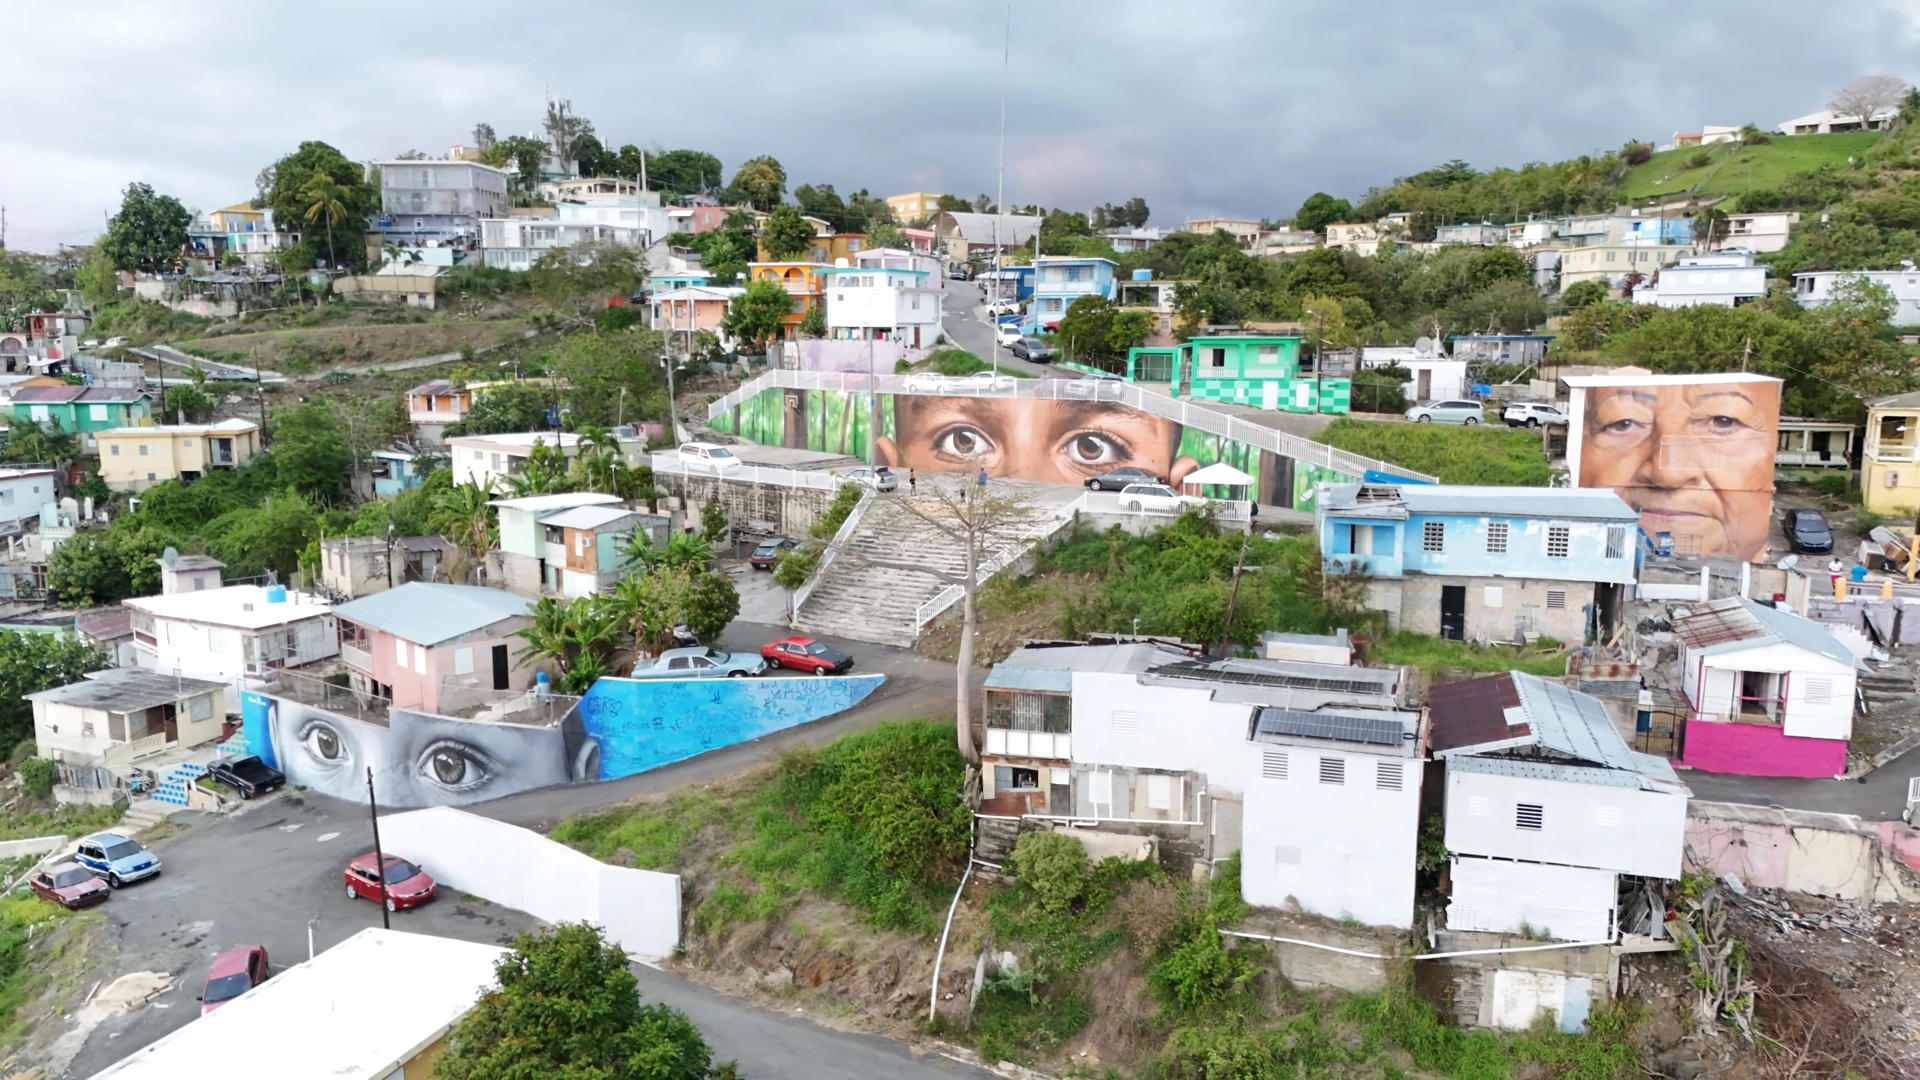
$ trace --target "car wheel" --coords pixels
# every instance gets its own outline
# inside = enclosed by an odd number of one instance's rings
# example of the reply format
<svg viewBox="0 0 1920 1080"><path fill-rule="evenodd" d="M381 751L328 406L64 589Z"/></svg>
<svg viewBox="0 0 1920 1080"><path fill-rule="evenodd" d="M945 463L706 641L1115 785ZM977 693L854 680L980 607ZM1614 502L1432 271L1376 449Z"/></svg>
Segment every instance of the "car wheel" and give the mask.
<svg viewBox="0 0 1920 1080"><path fill-rule="evenodd" d="M113 889L120 889L124 884L117 874L109 873L107 880L109 887Z"/></svg>
<svg viewBox="0 0 1920 1080"><path fill-rule="evenodd" d="M1424 414L1416 418L1416 422L1423 423L1430 423L1432 420L1432 416Z"/></svg>
<svg viewBox="0 0 1920 1080"><path fill-rule="evenodd" d="M782 662L777 658L769 658L768 662L769 668L778 669L783 667Z"/></svg>
<svg viewBox="0 0 1920 1080"><path fill-rule="evenodd" d="M1463 422L1467 426L1477 426L1480 422L1477 418L1471 417L1466 417Z"/></svg>
<svg viewBox="0 0 1920 1080"><path fill-rule="evenodd" d="M736 670L728 673L728 678L745 678L747 673L743 671Z"/></svg>
<svg viewBox="0 0 1920 1080"><path fill-rule="evenodd" d="M253 796L253 790L244 788L240 790L241 799L246 800L250 800Z"/></svg>
<svg viewBox="0 0 1920 1080"><path fill-rule="evenodd" d="M829 675L830 673L828 669L824 667L816 667L813 673L814 675L822 677Z"/></svg>
<svg viewBox="0 0 1920 1080"><path fill-rule="evenodd" d="M1090 489L1097 492L1103 491L1104 488L1101 482L1097 480L1094 480L1089 482Z"/></svg>
<svg viewBox="0 0 1920 1080"><path fill-rule="evenodd" d="M348 899L355 900L359 898L358 892L351 883L345 884L345 892Z"/></svg>
<svg viewBox="0 0 1920 1080"><path fill-rule="evenodd" d="M385 901L385 908L390 913L397 912L398 908L394 899L389 895Z"/></svg>
<svg viewBox="0 0 1920 1080"><path fill-rule="evenodd" d="M1526 422L1526 426L1531 429L1536 429L1540 427L1540 421L1536 418L1531 418Z"/></svg>

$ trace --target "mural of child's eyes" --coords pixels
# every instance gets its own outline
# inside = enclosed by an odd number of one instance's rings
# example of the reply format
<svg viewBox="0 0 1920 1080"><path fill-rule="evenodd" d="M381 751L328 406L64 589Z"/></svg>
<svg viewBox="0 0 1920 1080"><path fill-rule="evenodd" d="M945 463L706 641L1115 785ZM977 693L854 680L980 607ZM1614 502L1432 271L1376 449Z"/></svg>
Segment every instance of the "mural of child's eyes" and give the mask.
<svg viewBox="0 0 1920 1080"><path fill-rule="evenodd" d="M414 772L422 782L451 794L469 795L487 785L499 772L499 765L487 752L472 744L449 738L440 738L428 745L415 763Z"/></svg>
<svg viewBox="0 0 1920 1080"><path fill-rule="evenodd" d="M352 750L340 731L326 720L314 717L302 723L296 734L296 745L309 759L310 767L330 771L346 770L352 766Z"/></svg>

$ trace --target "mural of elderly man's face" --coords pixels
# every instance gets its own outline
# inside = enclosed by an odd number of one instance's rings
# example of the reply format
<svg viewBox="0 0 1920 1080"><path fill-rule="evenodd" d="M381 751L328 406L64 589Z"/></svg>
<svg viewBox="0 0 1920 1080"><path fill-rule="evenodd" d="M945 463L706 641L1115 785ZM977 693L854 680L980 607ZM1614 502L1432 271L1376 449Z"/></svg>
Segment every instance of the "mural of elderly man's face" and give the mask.
<svg viewBox="0 0 1920 1080"><path fill-rule="evenodd" d="M558 726L537 726L462 720L391 709L387 726L363 722L281 700L275 704L271 727L280 767L292 782L341 799L365 801L367 769L374 770L376 796L383 805L410 807L465 804L550 785L598 778L597 746L580 733L577 718Z"/></svg>

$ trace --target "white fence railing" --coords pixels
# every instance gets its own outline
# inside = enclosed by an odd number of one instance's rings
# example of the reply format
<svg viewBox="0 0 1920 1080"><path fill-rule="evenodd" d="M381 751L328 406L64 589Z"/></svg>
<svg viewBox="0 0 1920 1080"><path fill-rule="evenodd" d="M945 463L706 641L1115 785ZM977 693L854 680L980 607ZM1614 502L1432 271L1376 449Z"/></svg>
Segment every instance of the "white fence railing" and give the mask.
<svg viewBox="0 0 1920 1080"><path fill-rule="evenodd" d="M824 579L829 568L854 535L861 520L875 498L873 489L862 486L861 497L824 548L812 573L793 595L792 610L797 617L802 606Z"/></svg>
<svg viewBox="0 0 1920 1080"><path fill-rule="evenodd" d="M651 454L650 463L656 476L679 476L685 478L716 479L735 482L829 491L837 490L842 481L826 473L765 466L742 464L723 469L693 463L681 457L677 450Z"/></svg>
<svg viewBox="0 0 1920 1080"><path fill-rule="evenodd" d="M987 753L1024 757L1059 759L1071 759L1071 735L1063 733L1051 733L991 728L986 729L986 749Z"/></svg>
<svg viewBox="0 0 1920 1080"><path fill-rule="evenodd" d="M1114 402L1176 421L1186 427L1224 437L1298 461L1326 467L1357 478L1370 469L1430 482L1437 478L1387 462L1347 452L1229 414L1122 381L1110 379L1029 379L971 380L966 377L943 377L922 372L905 375L778 370L765 372L708 405L710 421L769 387L897 394L923 393L956 396Z"/></svg>

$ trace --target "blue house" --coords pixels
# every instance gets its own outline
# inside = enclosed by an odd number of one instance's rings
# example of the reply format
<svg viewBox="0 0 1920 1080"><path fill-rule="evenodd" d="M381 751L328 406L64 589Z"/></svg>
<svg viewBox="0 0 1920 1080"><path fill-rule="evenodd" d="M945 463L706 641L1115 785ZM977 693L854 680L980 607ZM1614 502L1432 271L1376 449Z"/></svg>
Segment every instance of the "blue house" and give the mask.
<svg viewBox="0 0 1920 1080"><path fill-rule="evenodd" d="M997 270L986 270L975 276L988 297L1021 300L1028 300L1033 294L1034 268L1030 266L1005 266Z"/></svg>
<svg viewBox="0 0 1920 1080"><path fill-rule="evenodd" d="M372 451L373 465L373 489L375 497L388 498L419 486L424 478L424 474L418 467L424 456L409 450L384 449ZM439 463L444 465L443 458Z"/></svg>
<svg viewBox="0 0 1920 1080"><path fill-rule="evenodd" d="M1033 321L1046 328L1055 327L1075 299L1088 295L1098 295L1112 301L1116 290L1116 263L1108 258L1040 256L1035 260L1033 294L1035 299L1030 311Z"/></svg>
<svg viewBox="0 0 1920 1080"><path fill-rule="evenodd" d="M1322 484L1318 491L1317 530L1324 568L1329 573L1369 575L1368 607L1388 612L1393 627L1457 640L1510 641L1542 637L1575 643L1614 631L1626 587L1636 582L1640 546L1636 541L1637 513L1611 490L1410 484Z"/></svg>
<svg viewBox="0 0 1920 1080"><path fill-rule="evenodd" d="M709 275L704 269L677 273L666 273L649 275L650 291L655 295L683 288L705 286L710 279Z"/></svg>

